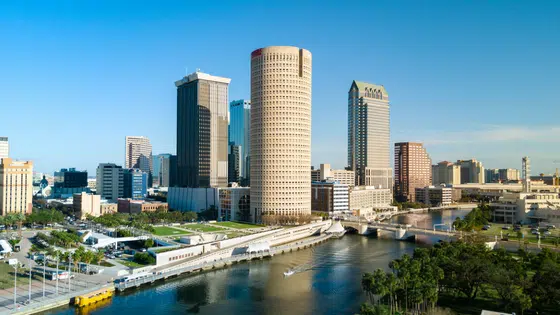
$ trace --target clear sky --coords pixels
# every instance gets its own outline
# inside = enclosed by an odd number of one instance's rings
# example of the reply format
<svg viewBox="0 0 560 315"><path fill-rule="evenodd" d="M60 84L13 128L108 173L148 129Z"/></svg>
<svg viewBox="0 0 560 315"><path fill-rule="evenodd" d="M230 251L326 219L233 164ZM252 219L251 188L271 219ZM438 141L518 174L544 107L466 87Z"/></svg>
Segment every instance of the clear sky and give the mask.
<svg viewBox="0 0 560 315"><path fill-rule="evenodd" d="M308 49L313 53L312 164L329 163L336 167L345 167L347 152L347 92L353 79L384 85L390 96L392 141L424 141L433 161L477 158L488 168L520 168L523 154L532 157L533 173L554 171L560 164L560 96L560 1L302 1L98 1L4 1L0 2L0 136L9 136L12 158L35 160L37 171L50 172L63 167L87 169L92 176L99 162L124 163L125 135L144 135L151 139L154 153L176 153L176 92L174 81L198 68L207 73L231 78L230 101L250 96L250 52L257 48L273 45L292 45Z"/></svg>

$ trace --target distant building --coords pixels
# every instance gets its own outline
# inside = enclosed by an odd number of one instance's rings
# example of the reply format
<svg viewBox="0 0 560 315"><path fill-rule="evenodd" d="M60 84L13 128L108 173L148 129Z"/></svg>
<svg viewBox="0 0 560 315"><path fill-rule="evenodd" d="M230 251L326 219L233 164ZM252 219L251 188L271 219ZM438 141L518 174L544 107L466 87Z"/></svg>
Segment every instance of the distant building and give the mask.
<svg viewBox="0 0 560 315"><path fill-rule="evenodd" d="M493 221L512 224L518 222L528 223L541 221L553 223L560 223L560 199L558 193L532 192L516 192L512 193L506 192L496 201L489 203L493 210Z"/></svg>
<svg viewBox="0 0 560 315"><path fill-rule="evenodd" d="M499 169L485 169L485 183L498 183L500 182Z"/></svg>
<svg viewBox="0 0 560 315"><path fill-rule="evenodd" d="M177 185L177 155L169 155L171 156L161 158L161 168L159 174L160 179L159 184L160 187L173 187Z"/></svg>
<svg viewBox="0 0 560 315"><path fill-rule="evenodd" d="M253 223L260 222L260 218L256 218L254 211L251 211L250 202L250 187L228 187L228 188L219 188L219 200L220 204L219 211L219 219L222 221L241 221Z"/></svg>
<svg viewBox="0 0 560 315"><path fill-rule="evenodd" d="M126 136L125 143L126 141L125 150L125 168L129 169L134 168L139 169L148 174L149 181L148 186L151 187L152 185L153 170L152 153L152 146L149 139L143 136Z"/></svg>
<svg viewBox="0 0 560 315"><path fill-rule="evenodd" d="M336 181L326 180L320 181L312 182L311 191L312 211L318 211L328 213L332 215L347 213L349 209L349 186L345 184L342 184Z"/></svg>
<svg viewBox="0 0 560 315"><path fill-rule="evenodd" d="M8 137L0 137L0 163L3 158L8 158L9 156L9 146Z"/></svg>
<svg viewBox="0 0 560 315"><path fill-rule="evenodd" d="M87 187L91 190L96 190L97 185L96 180L95 178L89 178L87 181Z"/></svg>
<svg viewBox="0 0 560 315"><path fill-rule="evenodd" d="M250 135L251 113L251 104L250 100L237 100L230 102L229 108L230 112L229 131L229 141L238 147L239 153L239 158L236 168L239 169L239 179L235 182L239 182L243 186L250 186Z"/></svg>
<svg viewBox="0 0 560 315"><path fill-rule="evenodd" d="M475 159L469 160L458 160L457 163L461 168L461 184L470 183L477 183L481 184L485 183L485 173L484 168L481 162L480 162Z"/></svg>
<svg viewBox="0 0 560 315"><path fill-rule="evenodd" d="M236 145L232 141L228 147L228 182L231 183L233 182L240 183L241 178L240 175L240 161L241 159L240 154L241 146Z"/></svg>
<svg viewBox="0 0 560 315"><path fill-rule="evenodd" d="M67 198L71 197L75 194L78 194L84 192L88 193L91 191L88 187L88 176L87 171L78 171L74 168L70 168L68 169L64 168L59 171L54 173L54 185L51 192L51 198Z"/></svg>
<svg viewBox="0 0 560 315"><path fill-rule="evenodd" d="M92 217L97 217L101 215L101 196L97 195L89 194L84 192L73 195L73 206L74 212L79 219L85 219L87 215L94 216Z"/></svg>
<svg viewBox="0 0 560 315"><path fill-rule="evenodd" d="M442 161L436 165L432 165L432 185L439 185L443 184L448 185L456 185L461 183L461 170L460 166L447 161Z"/></svg>
<svg viewBox="0 0 560 315"><path fill-rule="evenodd" d="M124 171L122 167L112 163L100 163L97 169L96 180L96 194L101 196L103 198L115 202L118 198L122 198L124 195Z"/></svg>
<svg viewBox="0 0 560 315"><path fill-rule="evenodd" d="M422 203L432 206L436 207L447 206L451 204L453 200L452 196L453 194L453 190L451 187L439 186L429 186L422 188L415 188L416 197L416 201Z"/></svg>
<svg viewBox="0 0 560 315"><path fill-rule="evenodd" d="M319 169L315 170L312 166L311 177L312 182L317 181L321 181L330 180L334 181L347 185L351 187L355 186L355 175L354 171L348 170L339 170L331 169L331 164L320 164Z"/></svg>
<svg viewBox="0 0 560 315"><path fill-rule="evenodd" d="M107 202L102 201L100 205L100 211L101 215L117 213L118 211L118 207L117 203L113 203Z"/></svg>
<svg viewBox="0 0 560 315"><path fill-rule="evenodd" d="M139 169L123 169L123 198L131 198L135 200L145 199L147 195L148 183L148 174Z"/></svg>
<svg viewBox="0 0 560 315"><path fill-rule="evenodd" d="M485 183L489 183L510 182L518 182L520 179L520 171L516 169L485 169Z"/></svg>
<svg viewBox="0 0 560 315"><path fill-rule="evenodd" d="M395 172L395 196L398 201L409 201L414 202L416 198L415 189L428 186L432 183L432 167L431 160L427 152L421 143L405 142L400 143L395 143L395 158L394 162Z"/></svg>
<svg viewBox="0 0 560 315"><path fill-rule="evenodd" d="M171 157L173 155L166 153L162 153L164 154L153 155L152 157L153 173L153 180L154 186L160 186L161 184L161 171L162 167L163 159ZM167 187L169 186L165 186L163 187Z"/></svg>
<svg viewBox="0 0 560 315"><path fill-rule="evenodd" d="M392 189L393 182L390 161L390 107L388 94L384 86L358 81L353 81L348 94L348 165L355 173L355 185L363 185L370 184L379 188ZM369 177L366 181L366 171ZM369 167L369 173L365 170Z"/></svg>
<svg viewBox="0 0 560 315"><path fill-rule="evenodd" d="M33 162L29 161L16 161L6 157L0 161L0 215L5 216L6 214L13 213L30 214L32 211L32 199L33 187L32 183L33 171Z"/></svg>
<svg viewBox="0 0 560 315"><path fill-rule="evenodd" d="M132 203L130 205L130 213L133 214L137 214L143 212L154 212L158 210L163 210L161 211L167 212L168 210L168 204L164 202L152 201L142 201L144 202Z"/></svg>
<svg viewBox="0 0 560 315"><path fill-rule="evenodd" d="M177 92L177 154L178 186L183 187L203 188L212 187L228 187L228 158L227 154L228 138L228 87L231 79L209 75L197 71L176 82Z"/></svg>

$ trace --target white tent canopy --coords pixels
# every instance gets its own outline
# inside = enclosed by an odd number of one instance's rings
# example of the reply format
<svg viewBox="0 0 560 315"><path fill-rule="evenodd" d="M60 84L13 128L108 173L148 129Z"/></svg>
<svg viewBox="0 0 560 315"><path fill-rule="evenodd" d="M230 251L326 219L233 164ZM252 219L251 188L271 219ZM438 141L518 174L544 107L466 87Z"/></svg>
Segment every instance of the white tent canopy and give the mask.
<svg viewBox="0 0 560 315"><path fill-rule="evenodd" d="M5 254L10 253L12 252L12 248L10 244L5 240L0 240L0 247L3 249L0 252L1 254Z"/></svg>

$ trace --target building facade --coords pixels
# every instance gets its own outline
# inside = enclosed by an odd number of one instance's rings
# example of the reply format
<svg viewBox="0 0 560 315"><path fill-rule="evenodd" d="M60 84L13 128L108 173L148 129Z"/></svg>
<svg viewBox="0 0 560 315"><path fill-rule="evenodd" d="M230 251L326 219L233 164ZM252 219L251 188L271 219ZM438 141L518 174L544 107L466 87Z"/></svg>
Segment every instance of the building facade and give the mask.
<svg viewBox="0 0 560 315"><path fill-rule="evenodd" d="M460 166L447 161L442 161L436 165L432 165L432 185L439 185L443 184L448 185L457 185L461 183L461 170Z"/></svg>
<svg viewBox="0 0 560 315"><path fill-rule="evenodd" d="M393 180L390 164L390 110L388 93L382 85L376 85L358 81L353 81L348 94L348 165L355 173L355 185L366 185L366 168L370 168L368 182L376 187L392 189Z"/></svg>
<svg viewBox="0 0 560 315"><path fill-rule="evenodd" d="M415 188L416 197L416 201L428 205L436 207L449 206L453 201L453 190L451 187L439 186L429 186L422 188Z"/></svg>
<svg viewBox="0 0 560 315"><path fill-rule="evenodd" d="M73 203L74 213L81 219L85 219L89 215L95 217L101 216L101 196L97 195L90 194L83 192L82 193L74 194L73 197Z"/></svg>
<svg viewBox="0 0 560 315"><path fill-rule="evenodd" d="M164 187L173 187L177 185L177 155L170 155L167 157L163 157L161 160L161 168L159 174L159 186Z"/></svg>
<svg viewBox="0 0 560 315"><path fill-rule="evenodd" d="M210 187L227 187L228 179L228 90L230 79L202 73L197 71L176 82L177 92L177 156L178 186L183 187L203 188Z"/></svg>
<svg viewBox="0 0 560 315"><path fill-rule="evenodd" d="M130 198L134 200L139 200L143 199L147 197L148 181L148 174L139 169L123 169L123 198Z"/></svg>
<svg viewBox="0 0 560 315"><path fill-rule="evenodd" d="M240 172L240 167L241 155L240 157L241 146L233 144L235 143L231 141L228 147L228 182L231 183L235 182L236 183L240 183L241 179Z"/></svg>
<svg viewBox="0 0 560 315"><path fill-rule="evenodd" d="M350 170L340 170L332 169L330 164L320 164L319 168L315 170L312 166L311 174L311 178L312 182L329 180L338 182L338 183L347 185L351 187L355 186L355 179L354 172Z"/></svg>
<svg viewBox="0 0 560 315"><path fill-rule="evenodd" d="M257 217L262 214L295 216L311 214L311 97L312 55L308 50L285 46L273 46L254 50L251 55L251 142L250 153L251 205Z"/></svg>
<svg viewBox="0 0 560 315"><path fill-rule="evenodd" d="M129 169L132 168L140 169L148 175L150 181L149 183L149 187L153 186L152 185L153 170L152 151L152 146L149 139L143 136L127 136L125 140L126 141L125 156L125 168Z"/></svg>
<svg viewBox="0 0 560 315"><path fill-rule="evenodd" d="M416 198L415 189L425 187L430 185L432 181L432 167L431 160L427 152L421 143L407 142L395 143L395 158L394 162L395 172L395 196L398 201L409 201L414 202Z"/></svg>
<svg viewBox="0 0 560 315"><path fill-rule="evenodd" d="M54 172L54 184L51 191L51 198L67 198L71 197L75 194L83 192L89 193L90 189L88 187L88 178L87 171L78 171L74 168L70 168L68 169L64 168L59 171Z"/></svg>
<svg viewBox="0 0 560 315"><path fill-rule="evenodd" d="M219 211L219 219L222 221L241 221L255 223L260 221L251 210L250 199L250 187L228 187L219 189L219 200L220 204Z"/></svg>
<svg viewBox="0 0 560 315"><path fill-rule="evenodd" d="M328 213L332 215L347 213L349 209L349 186L345 184L342 184L336 181L328 180L322 180L324 181L312 182L311 190L312 210Z"/></svg>
<svg viewBox="0 0 560 315"><path fill-rule="evenodd" d="M163 159L171 157L173 155L166 153L162 153L164 154L153 155L152 158L152 165L153 175L152 177L154 186L160 186L161 184L161 178L162 163ZM165 186L163 187L167 187L169 186Z"/></svg>
<svg viewBox="0 0 560 315"><path fill-rule="evenodd" d="M9 156L9 144L8 137L0 137L0 163L3 158L8 158Z"/></svg>
<svg viewBox="0 0 560 315"><path fill-rule="evenodd" d="M100 163L97 169L96 178L96 194L101 196L103 198L115 202L118 198L122 198L124 195L124 171L122 167L112 163Z"/></svg>
<svg viewBox="0 0 560 315"><path fill-rule="evenodd" d="M459 165L461 169L461 184L472 183L477 183L481 184L485 183L485 171L483 166L481 162L480 162L475 159L469 160L458 160L456 165Z"/></svg>
<svg viewBox="0 0 560 315"><path fill-rule="evenodd" d="M384 211L392 209L391 204L393 200L393 195L391 189L380 189L370 186L355 186L349 193L349 210L354 212L362 210L362 212L366 212L364 210Z"/></svg>
<svg viewBox="0 0 560 315"><path fill-rule="evenodd" d="M33 162L29 161L16 161L9 158L3 158L0 162L0 215L4 216L11 213L29 214L32 212L33 172Z"/></svg>
<svg viewBox="0 0 560 315"><path fill-rule="evenodd" d="M250 135L251 113L251 104L250 100L237 100L230 103L229 141L230 143L239 147L239 161L237 161L237 167L239 170L239 179L235 182L239 182L243 186L250 186Z"/></svg>

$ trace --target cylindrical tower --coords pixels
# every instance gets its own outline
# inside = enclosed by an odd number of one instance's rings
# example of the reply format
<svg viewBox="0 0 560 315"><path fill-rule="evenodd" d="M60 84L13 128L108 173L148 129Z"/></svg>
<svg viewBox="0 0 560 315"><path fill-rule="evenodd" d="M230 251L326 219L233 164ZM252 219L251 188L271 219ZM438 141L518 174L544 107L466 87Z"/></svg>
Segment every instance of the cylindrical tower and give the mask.
<svg viewBox="0 0 560 315"><path fill-rule="evenodd" d="M309 51L295 47L283 46L274 46L254 50L251 55L251 152L250 156L251 170L251 209L256 218L264 214L294 216L309 215L311 211L311 88L312 56Z"/></svg>

